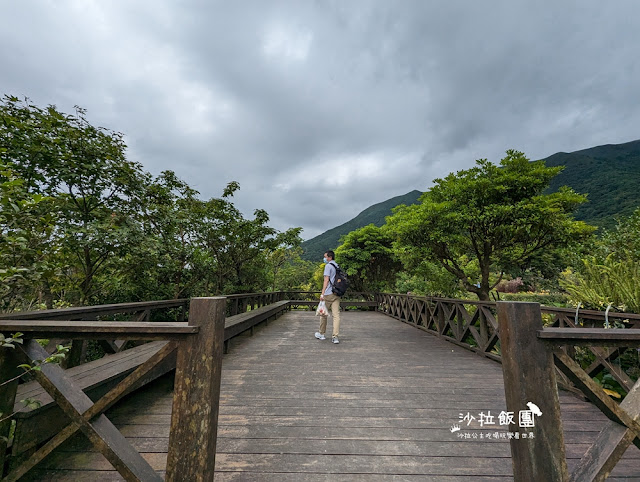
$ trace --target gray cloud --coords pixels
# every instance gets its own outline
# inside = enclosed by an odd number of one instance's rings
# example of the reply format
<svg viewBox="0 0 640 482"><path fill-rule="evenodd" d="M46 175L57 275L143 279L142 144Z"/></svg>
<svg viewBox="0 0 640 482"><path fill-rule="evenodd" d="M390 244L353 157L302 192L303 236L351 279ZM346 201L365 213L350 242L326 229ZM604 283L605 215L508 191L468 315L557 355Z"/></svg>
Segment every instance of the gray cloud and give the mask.
<svg viewBox="0 0 640 482"><path fill-rule="evenodd" d="M518 148L535 160L557 152L637 139L640 116L637 99L640 72L637 49L640 33L640 3L630 0L606 4L592 0L555 2L473 2L295 1L185 2L173 4L146 1L78 2L73 0L53 2L1 0L0 42L7 47L0 52L2 92L28 96L39 104L54 104L68 112L76 104L86 108L91 122L124 132L131 157L154 174L171 168L205 197L219 196L228 181L237 180L242 185L235 202L248 216L256 208L266 209L278 229L302 225L306 239L349 219L368 206L414 189L425 190L434 178L471 166L476 158L500 159L507 148Z"/></svg>

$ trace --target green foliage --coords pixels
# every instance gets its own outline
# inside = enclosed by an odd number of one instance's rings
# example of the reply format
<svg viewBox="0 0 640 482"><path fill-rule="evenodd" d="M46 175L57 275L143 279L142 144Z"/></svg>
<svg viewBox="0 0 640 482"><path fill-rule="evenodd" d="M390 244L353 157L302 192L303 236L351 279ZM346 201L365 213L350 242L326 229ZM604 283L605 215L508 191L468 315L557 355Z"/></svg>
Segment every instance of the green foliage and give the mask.
<svg viewBox="0 0 640 482"><path fill-rule="evenodd" d="M56 345L56 351L44 359L42 360L34 360L29 364L22 364L17 366L25 371L21 376L25 375L31 371L41 371L42 366L44 365L53 363L58 364L62 362L66 357L72 345Z"/></svg>
<svg viewBox="0 0 640 482"><path fill-rule="evenodd" d="M197 193L171 171L165 171L155 178L143 171L140 165L126 160L122 134L90 125L83 109L77 107L74 115L63 114L53 106L42 108L6 95L0 104L0 231L0 281L1 309L8 311L43 305L47 307L185 297L264 290L269 284L278 285L279 270L293 270L296 285L312 271L293 254L286 254L285 265L270 256L276 252L295 248L301 243L299 227L280 232L268 226L269 216L264 210L257 209L251 219L244 216L230 200L240 187L236 181L230 181L219 198L200 200Z"/></svg>
<svg viewBox="0 0 640 482"><path fill-rule="evenodd" d="M360 213L356 217L345 223L329 230L317 236L302 243L303 253L302 258L306 260L314 262L322 258L324 252L328 249L335 250L339 244L342 237L355 230L366 226L370 224L380 227L384 225L386 216L390 215L393 208L399 205L408 205L415 204L418 200L422 193L419 191L415 190L403 195L394 197L383 202L372 205Z"/></svg>
<svg viewBox="0 0 640 482"><path fill-rule="evenodd" d="M302 249L300 246L293 248L280 247L274 250L267 250L266 257L267 264L270 268L270 283L272 291L307 290L311 289L309 281L313 274L315 267L315 263L301 259Z"/></svg>
<svg viewBox="0 0 640 482"><path fill-rule="evenodd" d="M393 289L396 276L402 266L393 249L393 238L387 229L372 224L353 231L341 239L342 244L335 251L337 262L348 274L352 291L385 291Z"/></svg>
<svg viewBox="0 0 640 482"><path fill-rule="evenodd" d="M510 149L498 167L484 159L477 161L476 167L436 180L433 188L422 196L420 205L397 208L387 222L396 235L398 249L415 250L414 257L420 256L438 263L459 280L465 290L475 293L482 300L489 300L489 293L505 273L523 269L550 250L565 247L587 236L593 229L581 222L574 221L569 214L586 199L567 188L552 194L542 194L551 179L559 172L561 168L548 168L541 162L532 163L521 153ZM496 281L489 280L493 271L501 274Z"/></svg>
<svg viewBox="0 0 640 482"><path fill-rule="evenodd" d="M627 392L617 381L610 373L602 372L592 379L596 382L596 384L600 385L604 392L609 395L615 398L622 398L627 396Z"/></svg>
<svg viewBox="0 0 640 482"><path fill-rule="evenodd" d="M594 309L604 309L610 304L619 310L640 313L640 209L636 209L629 217L619 219L616 227L604 233L602 237L591 245L593 255L580 258L569 268L563 272L560 281L561 286L569 293L574 304L580 302L586 307Z"/></svg>
<svg viewBox="0 0 640 482"><path fill-rule="evenodd" d="M600 242L596 245L601 251L601 255L606 256L610 255L619 260L640 260L640 208L637 208L629 217L618 217L616 226L613 229L605 231Z"/></svg>
<svg viewBox="0 0 640 482"><path fill-rule="evenodd" d="M466 293L460 287L459 283L450 274L437 265L430 263L420 269L426 274L419 274L415 272L404 271L399 273L395 291L399 293L410 293L414 295L431 296L450 298L466 298Z"/></svg>
<svg viewBox="0 0 640 482"><path fill-rule="evenodd" d="M52 198L38 194L29 193L23 180L15 173L13 164L0 160L0 255L0 310L5 311L14 309L25 303L23 293L34 290L43 280L51 277L56 269L51 257L58 251L53 243L56 217L53 212L55 204Z"/></svg>
<svg viewBox="0 0 640 482"><path fill-rule="evenodd" d="M395 242L394 249L397 255L403 264L404 270L399 273L396 285L396 291L400 293L410 292L417 295L433 296L455 298L462 298L466 297L466 291L462 289L457 278L445 269L438 263L432 261L423 255L423 250L400 245Z"/></svg>
<svg viewBox="0 0 640 482"><path fill-rule="evenodd" d="M70 346L56 345L56 351L43 360L33 360L31 363L18 365L24 372L16 377L6 380L0 385L4 385L23 377L31 372L37 371L41 371L42 366L46 364L55 363L59 364L65 359L70 349ZM0 349L6 349L8 348L15 349L15 343L23 344L22 333L14 333L11 337L7 338L0 332ZM41 407L41 401L30 398L26 398L20 401L23 405L22 411L26 408L31 409L35 409ZM12 417L15 413L8 415L0 412L0 423ZM8 443L9 439L6 437L0 437L3 442Z"/></svg>
<svg viewBox="0 0 640 482"><path fill-rule="evenodd" d="M5 348L15 348L15 343L23 344L23 338L22 340L23 333L16 333L7 338L0 332L0 347Z"/></svg>
<svg viewBox="0 0 640 482"><path fill-rule="evenodd" d="M31 410L34 410L41 407L41 402L38 400L30 398L27 398L19 401L22 403L24 407Z"/></svg>
<svg viewBox="0 0 640 482"><path fill-rule="evenodd" d="M54 231L58 251L47 257L53 265L64 269L62 278L53 279L53 273L41 281L45 290L51 290L54 283L58 289L70 289L80 295L76 302L87 303L99 289L95 284L96 277L113 257L124 255L130 242L137 197L140 193L142 171L139 165L125 160L125 147L121 134L92 126L87 120L83 109L76 107L75 116L59 113L53 105L43 109L15 97L5 96L0 107L0 160L10 164L28 196L46 196L55 200L55 213L57 225Z"/></svg>
<svg viewBox="0 0 640 482"><path fill-rule="evenodd" d="M563 272L560 283L569 294L574 305L580 302L587 308L602 310L611 304L622 312L640 313L640 265L637 261L627 260L616 261L613 256L609 254L603 261L599 261L594 257L586 258L582 260L583 265L579 271L574 271L569 268Z"/></svg>
<svg viewBox="0 0 640 482"><path fill-rule="evenodd" d="M325 264L321 262L322 263L314 263L315 268L309 282L309 291L316 291L320 292L322 288L324 279L323 275L324 273Z"/></svg>
<svg viewBox="0 0 640 482"><path fill-rule="evenodd" d="M602 229L615 227L617 216L629 216L640 204L637 192L637 181L640 177L640 140L616 145L604 145L570 153L557 153L544 160L547 166L564 166L564 170L550 182L549 192L557 191L561 186L569 186L578 192L588 193L588 202L578 207L575 213L576 219L585 221Z"/></svg>
<svg viewBox="0 0 640 482"><path fill-rule="evenodd" d="M499 293L499 300L504 301L512 301L535 302L545 306L566 307L570 305L570 300L567 294L558 292L553 293L537 292L522 292L518 293Z"/></svg>

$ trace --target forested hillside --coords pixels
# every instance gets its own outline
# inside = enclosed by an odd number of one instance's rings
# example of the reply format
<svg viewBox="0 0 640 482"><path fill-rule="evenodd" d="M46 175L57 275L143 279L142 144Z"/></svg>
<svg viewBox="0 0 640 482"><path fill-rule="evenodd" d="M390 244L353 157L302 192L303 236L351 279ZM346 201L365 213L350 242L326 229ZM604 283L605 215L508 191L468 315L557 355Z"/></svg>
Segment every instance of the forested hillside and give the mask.
<svg viewBox="0 0 640 482"><path fill-rule="evenodd" d="M577 192L588 196L588 202L579 207L575 214L576 219L601 228L613 228L616 224L616 217L629 217L640 204L640 195L637 187L640 183L640 139L623 144L599 146L570 153L560 152L543 159L548 167L565 166L564 170L551 181L548 192L553 192L566 185L572 188ZM341 237L354 230L372 223L379 227L383 225L392 208L399 204L414 204L422 193L413 191L403 196L399 196L371 206L351 220L303 243L303 259L316 260L321 258L324 250L337 246Z"/></svg>
<svg viewBox="0 0 640 482"><path fill-rule="evenodd" d="M577 192L587 194L589 201L577 209L576 218L601 228L611 228L616 225L615 216L629 216L640 204L640 195L637 190L640 183L640 140L630 142L616 145L605 145L569 153L560 152L545 159L546 165L551 167L564 165L565 169L551 181L549 191L556 191L560 186L567 185Z"/></svg>
<svg viewBox="0 0 640 482"><path fill-rule="evenodd" d="M391 215L393 208L401 204L411 205L416 203L422 192L415 190L403 195L394 197L386 201L371 206L363 211L354 218L343 224L327 231L309 240L303 242L301 246L304 250L302 258L307 260L314 261L321 260L324 252L328 249L335 249L339 243L340 237L356 229L372 224L378 226L382 226L385 222L385 217Z"/></svg>

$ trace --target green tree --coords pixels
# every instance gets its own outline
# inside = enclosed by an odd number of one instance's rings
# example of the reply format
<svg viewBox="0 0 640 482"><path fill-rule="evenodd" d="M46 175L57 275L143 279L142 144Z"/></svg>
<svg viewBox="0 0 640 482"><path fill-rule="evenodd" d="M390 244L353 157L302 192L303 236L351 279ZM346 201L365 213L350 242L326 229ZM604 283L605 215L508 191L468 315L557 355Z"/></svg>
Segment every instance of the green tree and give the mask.
<svg viewBox="0 0 640 482"><path fill-rule="evenodd" d="M252 218L245 218L230 199L240 186L234 181L228 184L221 197L203 201L198 198L199 194L169 170L155 178L144 172L139 164L127 161L122 134L90 125L83 109L77 108L74 115L63 114L53 106L42 108L6 95L0 103L0 179L2 211L0 215L0 278L2 294L12 300L45 298L51 308L54 292L68 304L100 303L264 290L282 270L300 268L301 274L307 273L296 255L287 251L300 246L300 227L280 232L268 225L269 217L265 210L257 209ZM281 265L274 253L285 252L286 263Z"/></svg>
<svg viewBox="0 0 640 482"><path fill-rule="evenodd" d="M206 277L199 279L198 274L207 273L206 266L210 266L202 256L202 248L199 244L199 233L202 227L201 212L201 202L197 197L198 193L181 180L171 171L164 171L154 179L148 179L144 182L142 201L137 218L140 234L140 240L132 243L126 257L116 265L110 265L109 291L121 301L130 300L166 299L194 296L195 293L201 294L205 293Z"/></svg>
<svg viewBox="0 0 640 482"><path fill-rule="evenodd" d="M320 292L322 288L324 279L324 270L326 265L323 262L317 263L310 262L314 264L312 274L309 280L308 287L308 291Z"/></svg>
<svg viewBox="0 0 640 482"><path fill-rule="evenodd" d="M315 263L302 259L303 250L300 246L292 247L281 246L273 250L267 250L266 255L268 266L270 267L271 283L271 290L276 291L303 290L309 289L309 280L313 274L315 267Z"/></svg>
<svg viewBox="0 0 640 482"><path fill-rule="evenodd" d="M629 217L618 219L615 228L605 231L602 237L602 242L600 244L604 256L611 254L617 259L622 260L640 260L640 206Z"/></svg>
<svg viewBox="0 0 640 482"><path fill-rule="evenodd" d="M24 187L24 180L16 176L13 170L6 164L0 162L0 310L11 311L21 304L26 307L31 303L30 299L44 278L51 277L56 268L51 262L57 249L54 239L55 218L53 205L55 200L39 194L29 194Z"/></svg>
<svg viewBox="0 0 640 482"><path fill-rule="evenodd" d="M261 209L254 210L254 219L246 219L230 199L240 187L236 181L228 183L221 198L214 198L202 204L201 218L203 223L199 234L204 248L212 259L212 288L215 293L247 292L263 290L268 286L270 271L267 254L281 247L295 247L301 244L300 236L301 228L291 228L284 232L279 232L268 225L269 217L267 212Z"/></svg>
<svg viewBox="0 0 640 482"><path fill-rule="evenodd" d="M531 162L520 152L509 150L498 166L484 160L478 160L475 167L452 174L443 179L436 179L433 187L422 196L418 205L398 207L388 221L390 228L396 233L398 246L418 250L427 259L432 259L457 278L466 290L476 294L480 300L489 300L489 293L500 281L506 272L526 268L545 251L565 246L578 241L592 232L594 228L573 219L571 213L587 198L567 188L552 194L542 194L550 181L562 168L547 168L542 162Z"/></svg>
<svg viewBox="0 0 640 482"><path fill-rule="evenodd" d="M336 250L336 259L349 276L351 289L355 291L382 291L393 290L397 274L403 267L393 249L393 238L387 227L378 227L373 224L369 225L352 231L343 237L340 245Z"/></svg>
<svg viewBox="0 0 640 482"><path fill-rule="evenodd" d="M445 269L438 263L425 259L414 259L410 260L405 257L401 257L405 270L399 272L396 284L396 291L400 293L411 293L415 295L421 295L454 298L463 298L467 295L466 291L462 290L458 279Z"/></svg>
<svg viewBox="0 0 640 482"><path fill-rule="evenodd" d="M618 220L615 228L604 233L601 239L596 239L592 248L592 255L583 257L562 273L560 284L570 295L576 305L579 301L585 307L595 309L604 309L610 304L620 311L640 312L640 207L631 216Z"/></svg>
<svg viewBox="0 0 640 482"><path fill-rule="evenodd" d="M94 283L96 277L113 257L122 257L138 233L134 218L138 210L138 201L141 190L142 170L140 165L126 160L122 134L91 125L87 120L85 111L77 106L75 115L65 115L52 106L43 109L15 97L5 96L0 107L0 143L2 160L11 163L28 194L39 194L58 199L59 236L61 251L66 257L68 268L65 272L69 286L77 292L80 303L86 303L91 297L100 302L100 290Z"/></svg>

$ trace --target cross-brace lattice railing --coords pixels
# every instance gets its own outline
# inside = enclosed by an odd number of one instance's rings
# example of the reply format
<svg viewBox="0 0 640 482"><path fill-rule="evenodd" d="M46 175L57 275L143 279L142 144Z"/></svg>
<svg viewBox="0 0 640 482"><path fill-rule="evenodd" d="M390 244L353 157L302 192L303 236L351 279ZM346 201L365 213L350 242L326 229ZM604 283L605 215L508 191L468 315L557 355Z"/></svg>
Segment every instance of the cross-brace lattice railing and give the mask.
<svg viewBox="0 0 640 482"><path fill-rule="evenodd" d="M395 318L494 360L501 361L500 341L495 302L487 302L431 297L418 297L402 294L377 293L378 310ZM625 321L626 329L640 329L640 315L628 313L606 313L590 310L578 310L541 306L541 310L546 326L579 330L604 327L607 321ZM621 356L628 347L623 345L614 347L584 346L591 354L593 361L585 371L593 378L603 371L609 372L627 393L633 387L634 382L621 366L619 362ZM563 388L572 389L572 381L559 371L560 382ZM571 356L575 350L568 346L565 351Z"/></svg>
<svg viewBox="0 0 640 482"><path fill-rule="evenodd" d="M611 346L640 347L640 329L562 328L543 328L540 306L536 303L499 302L497 307L507 410L517 412L531 402L535 403L543 414L536 422L536 438L528 441L528 445L511 440L511 449L515 480L551 480L579 482L604 481L632 442L640 448L640 382L633 386L621 404L614 401L593 380L563 349L568 345ZM611 420L569 475L567 468L556 378L555 366L578 388Z"/></svg>
<svg viewBox="0 0 640 482"><path fill-rule="evenodd" d="M53 450L75 433L80 430L126 480L152 481L162 479L103 413L123 396L144 383L145 376L167 357L177 352L174 396L166 473L166 480L195 480L199 477L212 480L214 471L222 352L223 347L226 298L195 298L190 301L189 322L117 322L34 320L0 320L0 332L23 332L26 344L13 350L0 350L0 381L13 380L3 387L2 411L13 409L17 384L16 374L20 374L19 365L46 358L48 354L35 339L41 338L62 337L77 339L103 339L112 337L123 340L166 340L167 344L95 403L79 388L60 366L53 364L44 364L34 374L36 379L62 409L70 420L70 424L11 472L3 480L18 480ZM196 456L204 450L209 457Z"/></svg>

